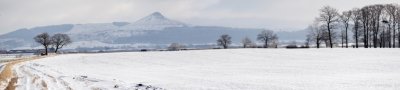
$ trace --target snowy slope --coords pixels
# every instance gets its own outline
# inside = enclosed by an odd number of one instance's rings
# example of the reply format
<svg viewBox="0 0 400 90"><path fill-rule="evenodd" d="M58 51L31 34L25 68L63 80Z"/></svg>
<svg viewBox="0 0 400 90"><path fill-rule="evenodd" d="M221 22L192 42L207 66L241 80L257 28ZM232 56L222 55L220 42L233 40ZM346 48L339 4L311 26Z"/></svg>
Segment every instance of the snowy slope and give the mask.
<svg viewBox="0 0 400 90"><path fill-rule="evenodd" d="M166 52L139 52L117 53L93 54L74 54L51 57L22 64L16 70L21 78L18 82L18 89L25 89L44 88L34 84L46 83L47 87L51 89L63 90L68 88L77 89L133 89L139 83L163 88L171 90L400 90L400 58L398 49L233 49L231 50L208 50L188 51ZM116 84L120 88L113 88ZM81 76L88 76L86 78Z"/></svg>
<svg viewBox="0 0 400 90"><path fill-rule="evenodd" d="M95 46L87 46L90 45L94 45L98 42L104 43L111 46L108 47L117 46L121 44L133 44L142 43L158 45L165 44L175 43L192 44L202 44L215 43L215 40L222 34L227 34L231 35L233 43L239 44L242 39L246 36L254 40L259 32L265 29L240 28L236 28L212 26L196 26L188 25L184 23L170 19L169 19L158 12L155 12L136 21L128 22L121 22L99 23L77 24L68 24L56 25L42 26L26 29L26 28L17 30L0 36L0 49L28 49L41 46L34 42L32 38L37 35L44 32L48 32L49 34L62 33L68 34L72 37L72 41L77 43L74 44L74 48L83 47L97 47ZM291 41L295 40L304 41L306 34L304 30L293 32L277 31L280 41ZM82 45L76 45L87 41L95 41L95 43Z"/></svg>
<svg viewBox="0 0 400 90"><path fill-rule="evenodd" d="M165 17L160 13L159 12L155 12L150 15L139 20L131 24L127 25L127 28L134 28L138 30L162 30L169 27L186 27L187 25L178 21L171 20Z"/></svg>
<svg viewBox="0 0 400 90"><path fill-rule="evenodd" d="M137 30L141 31L142 30L162 30L169 27L183 27L187 26L187 25L178 21L171 20L165 17L160 13L159 12L155 12L137 21L132 23L124 22L103 23L80 24L75 24L73 29L66 33L73 34L91 34L99 32L111 31L116 30L122 30L126 31L133 30L137 31Z"/></svg>
<svg viewBox="0 0 400 90"><path fill-rule="evenodd" d="M188 26L183 23L177 21L171 20L165 17L160 13L159 12L155 12L137 21L132 23L126 22L101 23L81 24L76 24L70 31L66 32L65 33L70 35L74 40L79 41L93 41L95 40L99 42L106 43L114 43L114 41L118 41L118 39L123 38L131 38L135 36L145 35L151 32L162 30L166 28L177 27L184 27ZM123 44L131 44L134 42L127 42ZM85 45L80 45L83 46Z"/></svg>

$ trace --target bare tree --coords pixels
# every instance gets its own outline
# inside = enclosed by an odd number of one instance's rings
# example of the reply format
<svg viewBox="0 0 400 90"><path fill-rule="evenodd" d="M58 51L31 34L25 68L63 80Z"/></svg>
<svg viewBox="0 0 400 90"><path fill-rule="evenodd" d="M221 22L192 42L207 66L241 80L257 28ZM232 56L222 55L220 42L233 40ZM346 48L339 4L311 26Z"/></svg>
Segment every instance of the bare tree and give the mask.
<svg viewBox="0 0 400 90"><path fill-rule="evenodd" d="M278 39L277 35L275 34L274 33L272 30L263 30L259 35L258 33L257 40L258 40L264 43L264 48L268 48L268 46L270 43L271 42L276 39Z"/></svg>
<svg viewBox="0 0 400 90"><path fill-rule="evenodd" d="M360 15L362 15L360 9L355 8L355 9L352 10L352 16L351 18L353 19L351 19L353 23L353 32L354 36L353 36L355 43L355 48L358 48L359 46L359 40L362 35L362 31L359 29L361 29L361 25L359 24L361 24L361 20L362 16Z"/></svg>
<svg viewBox="0 0 400 90"><path fill-rule="evenodd" d="M323 26L320 26L318 22L319 21L314 21L313 24L309 25L307 29L309 30L308 33L307 38L311 39L309 40L315 43L317 48L320 48L321 41L322 41L324 37L324 33Z"/></svg>
<svg viewBox="0 0 400 90"><path fill-rule="evenodd" d="M373 43L374 48L377 48L379 44L379 38L378 36L381 31L380 29L381 25L382 18L381 17L383 14L384 5L373 5L372 8L372 17L373 15L372 20L372 24ZM384 39L383 42L380 43L386 43L386 42ZM384 34L385 34L385 32L381 33ZM385 36L387 35L382 35Z"/></svg>
<svg viewBox="0 0 400 90"><path fill-rule="evenodd" d="M34 37L35 42L36 42L42 45L45 49L45 55L48 55L48 49L49 47L52 43L50 39L50 35L47 33L43 33L41 34L40 34Z"/></svg>
<svg viewBox="0 0 400 90"><path fill-rule="evenodd" d="M396 46L396 39L398 40L397 43L399 47L400 45L400 6L397 4L375 4L373 5L364 6L360 9L354 9L350 11L345 11L340 17L341 24L344 26L344 33L339 35L343 36L342 41L346 41L346 47L348 47L348 42L351 40L348 40L348 29L352 29L356 46L354 47L358 48L360 40L364 43L364 48L372 48L370 47L377 48L377 47L384 48L388 47L390 48ZM333 41L335 41L336 34L335 30L336 26L337 16L337 10L328 6L324 6L320 11L321 11L319 18L319 22L321 22L321 26L325 26L324 31L326 28L328 36L323 35L322 39L326 44L332 48ZM353 25L349 24L352 22ZM348 27L353 26L353 28ZM326 32L322 33L325 34Z"/></svg>
<svg viewBox="0 0 400 90"><path fill-rule="evenodd" d="M227 34L223 34L223 36L222 34L218 40L217 39L217 44L221 46L225 49L229 48L228 47L228 45L230 45L232 41L231 42L231 37Z"/></svg>
<svg viewBox="0 0 400 90"><path fill-rule="evenodd" d="M320 15L319 19L322 23L326 24L326 27L328 31L328 38L330 47L333 48L332 37L333 30L335 27L334 23L335 24L338 20L338 17L339 15L337 10L336 9L329 6L325 6L321 9L320 10Z"/></svg>
<svg viewBox="0 0 400 90"><path fill-rule="evenodd" d="M172 43L168 48L168 50L173 51L178 51L184 48L185 48L185 46L178 43Z"/></svg>
<svg viewBox="0 0 400 90"><path fill-rule="evenodd" d="M248 37L246 37L242 39L241 43L243 44L243 48L247 48L251 46L252 44L251 38L250 40Z"/></svg>
<svg viewBox="0 0 400 90"><path fill-rule="evenodd" d="M371 12L370 8L366 7L364 7L360 9L361 15L361 19L360 19L362 23L363 31L363 38L364 48L368 48L369 46L369 34L371 26L370 25L370 21L369 21L372 16L371 17L370 10Z"/></svg>
<svg viewBox="0 0 400 90"><path fill-rule="evenodd" d="M341 42L341 48L344 48L344 44L346 36L345 30L341 30L340 34Z"/></svg>
<svg viewBox="0 0 400 90"><path fill-rule="evenodd" d="M385 10L389 17L389 21L388 22L390 23L387 23L392 25L392 28L389 24L388 27L390 30L391 28L393 32L391 34L389 29L389 33L392 35L388 35L392 38L393 42L393 49L396 45L396 35L395 37L396 33L396 23L398 23L398 19L400 18L399 15L400 17L399 13L400 11L399 9L400 7L396 4L389 4L385 5Z"/></svg>
<svg viewBox="0 0 400 90"><path fill-rule="evenodd" d="M51 40L53 47L54 45L55 51L56 54L59 50L60 49L64 47L64 46L69 44L73 42L71 41L70 37L66 34L55 34L55 35L51 37Z"/></svg>
<svg viewBox="0 0 400 90"><path fill-rule="evenodd" d="M278 38L277 34L273 34L272 39L271 37L272 44L271 42L271 47L276 48L278 48L279 40L279 36Z"/></svg>
<svg viewBox="0 0 400 90"><path fill-rule="evenodd" d="M306 39L304 43L305 47L308 47L306 48L310 47L311 42L312 40L311 41L312 37L312 36L308 34L307 36L306 34Z"/></svg>
<svg viewBox="0 0 400 90"><path fill-rule="evenodd" d="M341 14L343 15L340 15L340 20L341 22L344 26L345 31L342 33L345 33L344 36L346 43L346 48L348 48L348 32L349 26L350 22L349 24L352 14L352 12L350 11L346 11Z"/></svg>
<svg viewBox="0 0 400 90"><path fill-rule="evenodd" d="M397 43L399 49L400 47L400 5L397 4L396 7L397 14L396 17L397 17L396 21L397 25L397 31L398 29L397 34L398 45ZM395 35L396 35L396 34L395 33Z"/></svg>

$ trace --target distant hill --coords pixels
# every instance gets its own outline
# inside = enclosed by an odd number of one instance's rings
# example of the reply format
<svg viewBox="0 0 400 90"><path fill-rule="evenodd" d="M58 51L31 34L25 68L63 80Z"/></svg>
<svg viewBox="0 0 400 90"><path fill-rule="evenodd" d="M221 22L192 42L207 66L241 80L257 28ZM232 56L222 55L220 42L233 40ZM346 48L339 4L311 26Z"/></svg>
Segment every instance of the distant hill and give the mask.
<svg viewBox="0 0 400 90"><path fill-rule="evenodd" d="M70 35L74 43L68 46L67 49L86 48L101 48L105 47L112 48L155 48L164 46L174 42L190 45L207 45L215 43L217 38L222 34L230 34L235 44L239 44L242 38L247 36L255 40L258 33L265 29L232 28L228 27L208 26L193 26L177 21L168 19L159 12L156 12L135 22L121 22L101 23L79 24L69 24L44 26L28 29L20 29L0 36L0 49L20 49L37 48L40 46L35 43L32 38L39 33L48 32L49 34L62 33ZM290 32L286 31L276 31L280 41L305 40L305 30L304 30Z"/></svg>

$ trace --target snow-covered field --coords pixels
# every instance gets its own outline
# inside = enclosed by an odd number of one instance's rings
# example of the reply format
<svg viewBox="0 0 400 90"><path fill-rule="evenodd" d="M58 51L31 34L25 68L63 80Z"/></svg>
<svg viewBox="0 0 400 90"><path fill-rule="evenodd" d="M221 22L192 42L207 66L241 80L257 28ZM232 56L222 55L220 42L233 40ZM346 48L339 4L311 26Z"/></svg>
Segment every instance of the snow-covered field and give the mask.
<svg viewBox="0 0 400 90"><path fill-rule="evenodd" d="M36 56L37 55L35 55L32 53L27 53L25 54L0 54L0 63L1 63L13 60L24 58L28 58Z"/></svg>
<svg viewBox="0 0 400 90"><path fill-rule="evenodd" d="M24 90L31 90L45 88L51 90L76 89L80 90L93 89L133 89L138 88L145 89L146 87L159 89L178 90L400 90L400 49L232 49L230 50L208 50L165 52L138 52L116 53L92 54L77 54L63 55L41 59L18 65L15 69L19 78L18 80L17 89Z"/></svg>

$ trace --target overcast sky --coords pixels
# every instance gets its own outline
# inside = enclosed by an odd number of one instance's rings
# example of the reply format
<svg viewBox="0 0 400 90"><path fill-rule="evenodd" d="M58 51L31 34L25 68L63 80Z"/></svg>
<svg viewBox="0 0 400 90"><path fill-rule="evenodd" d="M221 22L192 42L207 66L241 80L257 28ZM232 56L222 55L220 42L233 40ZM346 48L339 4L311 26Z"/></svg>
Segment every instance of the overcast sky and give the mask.
<svg viewBox="0 0 400 90"><path fill-rule="evenodd" d="M104 23L118 21L133 22L145 16L157 11L162 13L165 16L171 19L176 20L193 25L201 25L224 26L246 28L269 28L283 30L297 30L305 28L318 15L318 11L322 6L329 5L338 9L341 11L372 4L393 3L400 3L400 0L0 0L0 34L2 34L22 28L31 28L37 26L64 24Z"/></svg>

